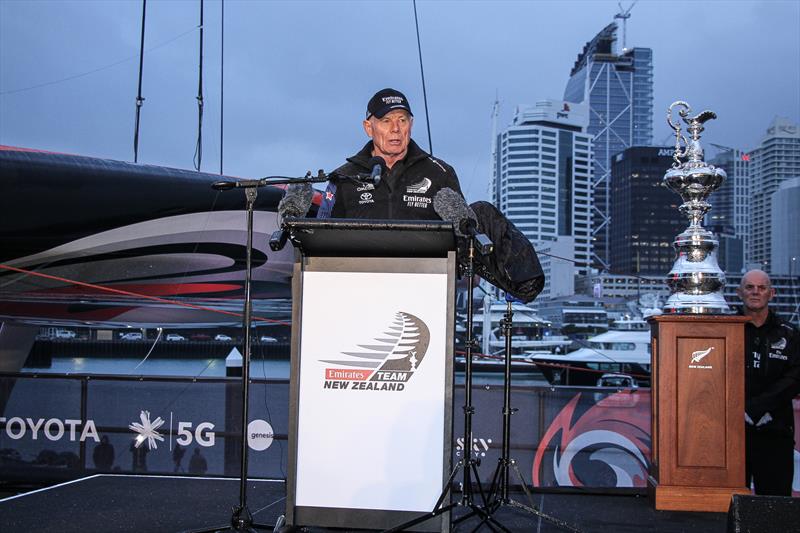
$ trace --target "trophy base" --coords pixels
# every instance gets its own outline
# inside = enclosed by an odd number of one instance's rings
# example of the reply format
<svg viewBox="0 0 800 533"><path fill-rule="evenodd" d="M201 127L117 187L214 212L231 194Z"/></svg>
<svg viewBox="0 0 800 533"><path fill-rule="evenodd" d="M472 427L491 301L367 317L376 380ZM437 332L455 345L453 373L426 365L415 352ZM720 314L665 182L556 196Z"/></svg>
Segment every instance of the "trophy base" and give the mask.
<svg viewBox="0 0 800 533"><path fill-rule="evenodd" d="M663 309L663 314L698 314L719 315L732 314L733 312L728 305L721 292L714 292L703 294L697 294L675 293L670 296Z"/></svg>

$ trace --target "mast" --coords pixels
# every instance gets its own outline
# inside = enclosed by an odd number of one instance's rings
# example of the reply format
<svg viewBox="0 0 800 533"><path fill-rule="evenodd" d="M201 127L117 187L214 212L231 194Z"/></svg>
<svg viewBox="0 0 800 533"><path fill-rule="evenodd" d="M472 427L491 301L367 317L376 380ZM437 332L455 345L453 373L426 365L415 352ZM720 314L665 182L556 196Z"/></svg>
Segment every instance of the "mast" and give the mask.
<svg viewBox="0 0 800 533"><path fill-rule="evenodd" d="M499 109L500 105L498 92L496 89L496 96L492 107L491 118L492 122L490 151L491 155L490 159L489 176L490 176L489 185L490 190L488 192L493 202L496 203L500 199L495 196L495 193L497 186L496 180L500 177L496 175L497 161L497 152L498 148L497 143L497 118L499 114Z"/></svg>

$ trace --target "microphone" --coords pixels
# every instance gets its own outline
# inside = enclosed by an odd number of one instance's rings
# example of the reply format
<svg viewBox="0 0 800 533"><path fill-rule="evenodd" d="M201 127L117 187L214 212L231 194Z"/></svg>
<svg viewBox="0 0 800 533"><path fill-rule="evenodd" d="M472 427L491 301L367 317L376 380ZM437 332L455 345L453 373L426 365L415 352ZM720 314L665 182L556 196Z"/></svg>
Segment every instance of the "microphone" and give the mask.
<svg viewBox="0 0 800 533"><path fill-rule="evenodd" d="M386 163L383 157L378 156L374 156L368 161L368 166L372 166L372 170L370 176L371 182L372 180L374 186L377 187L381 180L382 174L386 168Z"/></svg>
<svg viewBox="0 0 800 533"><path fill-rule="evenodd" d="M301 217L305 216L311 206L314 192L310 183L288 185L284 196L279 203L278 208L278 220L282 227L287 217ZM279 229L272 233L269 242L270 249L273 251L280 251L285 245L288 238L288 231L284 229Z"/></svg>
<svg viewBox="0 0 800 533"><path fill-rule="evenodd" d="M475 243L479 252L483 255L493 252L493 244L488 237L477 230L477 219L474 212L466 203L462 196L451 188L443 188L436 193L433 200L434 211L444 220L453 224L456 235L463 237L470 237Z"/></svg>
<svg viewBox="0 0 800 533"><path fill-rule="evenodd" d="M348 175L333 171L328 174L328 180L335 183L343 181L353 181L359 183L370 183L374 186L377 187L381 180L384 173L388 171L384 158L378 156L374 156L367 162L367 166L372 169L369 175L362 173L352 175Z"/></svg>

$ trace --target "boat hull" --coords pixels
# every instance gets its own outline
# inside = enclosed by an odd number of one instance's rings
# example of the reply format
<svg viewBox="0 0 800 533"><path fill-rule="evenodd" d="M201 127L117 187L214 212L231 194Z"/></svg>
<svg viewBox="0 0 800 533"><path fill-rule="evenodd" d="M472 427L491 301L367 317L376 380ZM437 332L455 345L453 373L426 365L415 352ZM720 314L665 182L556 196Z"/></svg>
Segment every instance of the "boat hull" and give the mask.
<svg viewBox="0 0 800 533"><path fill-rule="evenodd" d="M554 357L550 359L536 358L535 365L551 385L572 386L589 386L594 387L598 385L598 381L604 374L615 373L631 375L635 379L638 386L645 387L650 387L650 370L641 365L634 363L604 363L603 369L591 368L586 362L576 362Z"/></svg>
<svg viewBox="0 0 800 533"><path fill-rule="evenodd" d="M6 222L0 229L0 321L36 324L165 327L186 325L207 326L241 323L246 252L246 216L243 190L214 191L210 184L224 177L214 174L0 146L0 209ZM253 291L256 316L259 312L258 300L288 297L293 254L290 246L276 253L268 249L269 236L277 227L276 209L284 190L270 185L259 190L254 212Z"/></svg>

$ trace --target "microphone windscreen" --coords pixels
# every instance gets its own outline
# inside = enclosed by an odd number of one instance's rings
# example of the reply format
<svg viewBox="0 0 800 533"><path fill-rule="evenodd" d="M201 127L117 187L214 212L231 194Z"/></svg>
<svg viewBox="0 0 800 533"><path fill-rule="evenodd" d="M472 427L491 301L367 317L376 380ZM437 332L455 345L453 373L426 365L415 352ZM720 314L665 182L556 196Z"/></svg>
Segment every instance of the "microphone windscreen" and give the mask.
<svg viewBox="0 0 800 533"><path fill-rule="evenodd" d="M433 201L434 210L442 220L453 223L456 235L465 236L462 230L464 222L470 222L474 223L477 218L462 196L451 188L443 188L435 194Z"/></svg>
<svg viewBox="0 0 800 533"><path fill-rule="evenodd" d="M376 165L380 165L381 169L381 174L385 173L387 169L386 162L384 158L379 156L373 156L368 162L368 167L372 170Z"/></svg>
<svg viewBox="0 0 800 533"><path fill-rule="evenodd" d="M290 184L287 188L286 193L278 205L278 214L281 222L288 217L301 217L305 216L311 206L313 198L313 189L310 183L304 183L300 184Z"/></svg>

